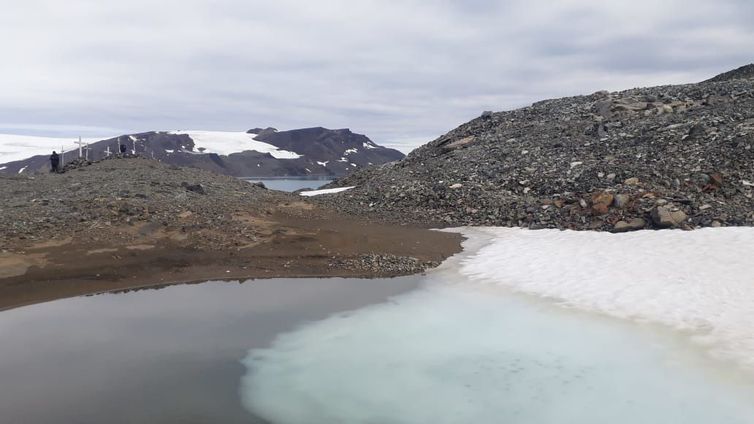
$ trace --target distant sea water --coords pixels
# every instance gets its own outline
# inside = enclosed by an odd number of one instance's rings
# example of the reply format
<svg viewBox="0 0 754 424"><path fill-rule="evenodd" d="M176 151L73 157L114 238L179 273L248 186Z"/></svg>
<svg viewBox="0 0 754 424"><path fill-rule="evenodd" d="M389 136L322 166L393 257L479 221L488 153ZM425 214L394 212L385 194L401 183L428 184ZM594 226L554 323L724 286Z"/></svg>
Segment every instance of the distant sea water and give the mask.
<svg viewBox="0 0 754 424"><path fill-rule="evenodd" d="M263 178L249 177L244 177L242 179L251 183L262 182L267 188L280 191L291 192L301 189L316 189L325 185L334 180L334 178L326 177L267 177Z"/></svg>

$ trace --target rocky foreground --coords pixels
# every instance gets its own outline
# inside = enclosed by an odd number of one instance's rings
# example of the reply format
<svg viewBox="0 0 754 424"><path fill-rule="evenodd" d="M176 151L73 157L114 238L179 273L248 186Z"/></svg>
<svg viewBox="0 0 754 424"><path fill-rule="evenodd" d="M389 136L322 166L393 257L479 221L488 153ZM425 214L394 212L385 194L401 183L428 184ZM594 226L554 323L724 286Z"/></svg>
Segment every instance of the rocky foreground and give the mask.
<svg viewBox="0 0 754 424"><path fill-rule="evenodd" d="M196 169L178 167L140 158L115 158L68 168L64 174L43 173L0 177L0 281L0 309L61 297L107 290L200 280L316 276L351 276L368 277L413 274L433 266L460 249L460 236L417 229L375 224L342 216L338 212L317 206L298 196L269 190L234 178Z"/></svg>
<svg viewBox="0 0 754 424"><path fill-rule="evenodd" d="M411 153L405 160L367 169L336 181L332 186L357 186L351 190L321 199L353 214L382 217L391 221L450 226L473 225L518 226L532 228L589 229L621 232L646 228L685 228L754 225L754 65L749 65L698 84L643 88L542 101L521 109L497 113L487 112Z"/></svg>

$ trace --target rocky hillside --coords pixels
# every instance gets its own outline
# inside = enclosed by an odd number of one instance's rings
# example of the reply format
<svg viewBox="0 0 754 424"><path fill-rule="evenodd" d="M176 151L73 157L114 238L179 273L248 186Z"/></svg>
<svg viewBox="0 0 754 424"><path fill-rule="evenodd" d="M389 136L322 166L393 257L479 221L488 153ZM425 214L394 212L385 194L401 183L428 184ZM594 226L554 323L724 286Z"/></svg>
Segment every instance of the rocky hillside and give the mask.
<svg viewBox="0 0 754 424"><path fill-rule="evenodd" d="M322 128L313 128L284 131L256 128L245 133L239 132L195 131L154 132L126 135L89 144L89 159L98 160L119 151L119 145L125 145L129 154L155 159L171 165L188 166L213 171L221 174L243 177L298 176L341 176L363 167L401 159L404 155L398 151L378 146L366 136L354 133L347 129L333 130ZM15 174L49 170L49 155L53 149L60 151L59 143L55 142L48 153L0 164L0 173ZM78 149L65 154L64 161L78 157ZM3 156L0 148L0 162Z"/></svg>
<svg viewBox="0 0 754 424"><path fill-rule="evenodd" d="M321 199L357 214L369 214L397 221L415 221L447 225L494 225L536 228L586 229L625 231L644 228L695 227L754 224L754 64L701 83L633 89L614 93L600 92L589 95L542 101L521 109L497 113L487 112L411 153L403 161L367 169L336 181L332 186L358 186L351 190Z"/></svg>
<svg viewBox="0 0 754 424"><path fill-rule="evenodd" d="M125 239L139 235L123 231L124 226L131 228L148 223L156 230L172 231L193 246L207 246L212 249L252 243L259 235L245 222L233 219L233 215L242 212L262 213L265 209L288 198L282 193L273 192L241 180L204 171L165 165L155 161L138 158L107 160L74 169L61 175L46 173L36 176L26 175L0 176L0 194L5 201L0 206L0 243L4 248L28 241L43 241L65 234L74 234L87 240L108 239Z"/></svg>

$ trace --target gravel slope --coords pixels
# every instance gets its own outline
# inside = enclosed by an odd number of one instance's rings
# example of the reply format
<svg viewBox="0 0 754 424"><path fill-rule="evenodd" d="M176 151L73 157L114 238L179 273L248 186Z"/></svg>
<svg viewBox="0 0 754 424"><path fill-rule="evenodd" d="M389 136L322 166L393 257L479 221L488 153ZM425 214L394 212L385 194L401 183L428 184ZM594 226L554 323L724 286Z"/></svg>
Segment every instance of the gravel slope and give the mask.
<svg viewBox="0 0 754 424"><path fill-rule="evenodd" d="M423 223L430 225L485 225L623 231L650 228L754 225L754 65L749 65L703 83L633 89L620 92L599 92L589 95L542 101L521 109L497 113L487 112L411 153L400 162L373 167L338 180L330 186L358 186L352 190L318 199L354 214L383 217L390 221Z"/></svg>

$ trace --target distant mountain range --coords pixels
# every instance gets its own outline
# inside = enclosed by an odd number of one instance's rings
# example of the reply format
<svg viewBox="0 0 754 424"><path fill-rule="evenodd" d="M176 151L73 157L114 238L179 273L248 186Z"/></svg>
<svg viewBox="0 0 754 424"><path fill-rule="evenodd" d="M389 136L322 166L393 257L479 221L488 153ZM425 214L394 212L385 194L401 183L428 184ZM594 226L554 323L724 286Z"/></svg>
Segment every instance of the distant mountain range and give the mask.
<svg viewBox="0 0 754 424"><path fill-rule="evenodd" d="M255 128L245 132L191 131L156 131L125 135L104 140L88 140L88 153L85 146L81 152L91 160L98 160L119 151L119 146L125 145L128 153L155 159L170 164L205 169L227 175L243 177L310 176L343 176L357 169L403 159L404 155L398 151L377 145L364 135L352 132L348 129L333 130L317 127L284 131L278 131L273 128ZM64 148L63 162L79 158L79 148L69 139L0 135L0 173L15 174L49 170L49 156L54 149L59 152Z"/></svg>

